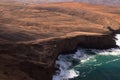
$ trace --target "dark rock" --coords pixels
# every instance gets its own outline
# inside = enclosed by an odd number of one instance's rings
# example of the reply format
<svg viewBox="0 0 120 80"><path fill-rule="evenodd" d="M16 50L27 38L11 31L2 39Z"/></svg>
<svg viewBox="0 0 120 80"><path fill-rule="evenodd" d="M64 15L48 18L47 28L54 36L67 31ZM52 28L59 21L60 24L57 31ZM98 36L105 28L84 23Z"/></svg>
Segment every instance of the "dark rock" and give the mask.
<svg viewBox="0 0 120 80"><path fill-rule="evenodd" d="M68 34L68 35L57 38L52 38L47 40L41 41L38 40L36 41L20 43L8 44L4 44L0 45L0 65L4 67L6 65L10 65L10 68L9 66L5 69L7 70L11 73L13 73L17 71L18 71L18 74L16 75L22 75L20 76L25 77L21 74L23 73L29 77L29 79L34 80L51 80L54 70L54 63L56 59L59 54L68 53L72 51L75 51L78 46L88 48L103 49L115 47L115 41L111 35L107 35L92 33L82 33L78 32L76 33ZM24 80L28 80L28 78L24 78ZM10 74L9 76L13 76L14 75ZM6 76L7 76L7 74L3 74ZM12 71L8 70L11 69L12 69ZM5 70L0 70L0 71L4 71ZM13 79L8 79L11 80ZM21 80L23 79L18 79Z"/></svg>

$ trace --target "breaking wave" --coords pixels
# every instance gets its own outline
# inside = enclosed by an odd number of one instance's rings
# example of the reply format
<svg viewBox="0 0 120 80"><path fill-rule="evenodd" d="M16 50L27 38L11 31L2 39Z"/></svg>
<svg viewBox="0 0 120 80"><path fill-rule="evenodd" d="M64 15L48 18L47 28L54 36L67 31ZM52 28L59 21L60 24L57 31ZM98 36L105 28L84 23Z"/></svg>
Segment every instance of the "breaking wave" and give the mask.
<svg viewBox="0 0 120 80"><path fill-rule="evenodd" d="M73 54L64 55L60 55L56 61L55 67L58 68L59 68L53 76L53 80L66 80L73 79L79 76L84 77L96 68L96 66L100 66L104 64L104 65L110 63L114 62L118 60L120 60L120 50L119 48L115 48L104 50L90 49L86 49L78 48L78 50ZM120 34L119 34L117 35L116 36L116 40L117 38L116 43L119 47L120 45ZM78 71L78 68L82 68L81 69L84 67L88 68L88 71L84 72L80 73L82 72ZM116 56L117 58L110 59L108 58L107 60L107 56ZM104 59L102 59L102 61L98 60L98 57L100 58L101 56L103 57L101 58L106 57L105 61ZM95 54L97 55L92 55ZM94 62L94 66L93 64ZM92 64L92 68L91 66Z"/></svg>

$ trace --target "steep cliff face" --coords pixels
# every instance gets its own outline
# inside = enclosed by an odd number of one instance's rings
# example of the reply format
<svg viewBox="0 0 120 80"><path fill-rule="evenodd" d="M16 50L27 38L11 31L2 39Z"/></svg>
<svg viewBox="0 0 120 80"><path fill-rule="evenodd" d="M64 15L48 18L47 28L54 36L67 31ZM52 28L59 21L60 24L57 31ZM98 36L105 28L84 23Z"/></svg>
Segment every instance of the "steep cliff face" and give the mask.
<svg viewBox="0 0 120 80"><path fill-rule="evenodd" d="M54 63L58 55L75 51L78 46L87 48L91 48L104 49L113 47L117 46L115 44L114 38L110 35L113 33L120 32L120 16L119 12L120 8L118 6L117 8L104 6L91 5L79 3L70 3L40 4L42 5L36 4L29 5L21 4L12 4L8 3L4 4L2 2L0 5L0 80L50 80L52 79L52 75L54 71Z"/></svg>
<svg viewBox="0 0 120 80"><path fill-rule="evenodd" d="M52 76L54 71L54 63L57 57L60 53L62 54L67 53L73 51L75 51L78 46L84 47L87 48L95 48L102 49L114 47L116 46L113 37L109 35L98 34L94 33L82 33L78 32L76 33L68 34L68 35L57 38L52 38L42 41L40 40L28 42L20 43L1 44L0 47L0 79L5 80L42 80L52 80Z"/></svg>

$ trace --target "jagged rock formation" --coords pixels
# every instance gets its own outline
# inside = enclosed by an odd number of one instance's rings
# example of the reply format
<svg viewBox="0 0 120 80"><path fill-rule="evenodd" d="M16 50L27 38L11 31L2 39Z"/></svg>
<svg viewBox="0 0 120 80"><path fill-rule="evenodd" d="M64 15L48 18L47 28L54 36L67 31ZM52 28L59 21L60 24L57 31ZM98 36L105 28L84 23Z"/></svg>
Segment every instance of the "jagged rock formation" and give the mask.
<svg viewBox="0 0 120 80"><path fill-rule="evenodd" d="M78 3L70 3L40 4L30 4L32 5L17 4L1 3L0 6L0 80L51 80L54 69L54 62L57 57L60 53L69 53L67 52L75 51L76 47L79 46L87 48L93 48L104 49L114 47L116 46L114 38L111 34L116 31L119 32L120 28L120 16L119 12L120 8L118 6L117 8L113 7L101 6Z"/></svg>

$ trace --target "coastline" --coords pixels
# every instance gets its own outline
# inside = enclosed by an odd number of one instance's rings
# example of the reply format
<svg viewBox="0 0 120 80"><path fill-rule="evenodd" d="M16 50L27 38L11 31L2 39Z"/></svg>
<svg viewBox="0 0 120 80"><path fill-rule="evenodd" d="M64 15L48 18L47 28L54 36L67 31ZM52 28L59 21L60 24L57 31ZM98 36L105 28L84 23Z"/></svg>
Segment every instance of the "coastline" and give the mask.
<svg viewBox="0 0 120 80"><path fill-rule="evenodd" d="M41 41L41 39L39 42L39 40L31 42L27 42L12 44L5 44L0 45L0 57L1 66L5 67L5 65L10 66L9 68L8 66L6 71L12 68L15 69L11 72L8 71L8 73L13 73L17 71L19 71L18 75L25 73L29 79L25 79L25 80L29 80L30 78L34 80L52 80L52 76L54 72L54 66L55 60L56 60L58 55L66 53L71 53L69 52L75 51L78 46L86 48L106 49L109 48L116 47L115 41L113 37L110 35L100 34L94 33L77 32L70 34L57 38L50 39ZM9 76L14 76L10 74L9 74ZM6 75L5 75L6 77L8 76ZM47 73L47 78L46 76ZM0 71L2 71L1 69Z"/></svg>
<svg viewBox="0 0 120 80"><path fill-rule="evenodd" d="M0 18L0 79L5 80L51 80L55 69L54 64L59 54L68 54L75 51L77 47L89 48L102 49L117 47L115 41L114 35L118 33L120 33L120 20L119 12L120 8L116 7L112 7L97 5L86 4L73 2L73 3L69 2L67 3L56 3L40 4L42 5L36 4L28 4L28 5L13 3L14 4L1 3L0 8L0 13L1 11Z"/></svg>

